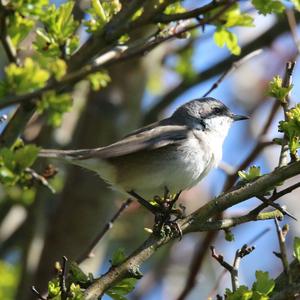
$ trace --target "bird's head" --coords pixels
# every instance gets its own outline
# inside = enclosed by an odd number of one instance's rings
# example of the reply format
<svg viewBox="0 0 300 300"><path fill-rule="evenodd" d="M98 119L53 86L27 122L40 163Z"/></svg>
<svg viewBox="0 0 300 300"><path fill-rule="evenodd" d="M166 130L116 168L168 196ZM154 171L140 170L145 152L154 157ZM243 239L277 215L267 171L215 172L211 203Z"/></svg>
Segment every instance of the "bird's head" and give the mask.
<svg viewBox="0 0 300 300"><path fill-rule="evenodd" d="M231 124L235 121L245 120L249 118L242 115L238 115L231 112L227 106L220 101L210 97L193 100L181 106L175 111L171 117L172 121L178 124L186 125L191 128L200 130L220 136L226 136Z"/></svg>

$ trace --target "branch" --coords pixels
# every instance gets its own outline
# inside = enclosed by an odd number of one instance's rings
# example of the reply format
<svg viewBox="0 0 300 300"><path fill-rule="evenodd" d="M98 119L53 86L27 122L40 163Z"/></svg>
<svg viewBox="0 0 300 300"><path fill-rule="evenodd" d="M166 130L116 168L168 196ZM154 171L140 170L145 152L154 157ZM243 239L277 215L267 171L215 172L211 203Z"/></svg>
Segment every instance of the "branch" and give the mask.
<svg viewBox="0 0 300 300"><path fill-rule="evenodd" d="M15 95L9 96L3 99L0 103L0 109L18 103L26 103L40 96L45 92L50 90L59 91L69 85L73 85L87 76L91 74L99 71L106 67L143 55L149 52L162 43L182 35L187 32L202 26L215 20L225 12L234 2L229 2L223 9L213 16L198 23L190 26L179 27L179 30L172 28L162 35L157 36L150 38L146 41L140 41L137 45L135 44L132 48L128 46L116 46L101 56L92 64L87 65L79 70L68 74L59 81L52 81L44 87L33 92L17 96Z"/></svg>
<svg viewBox="0 0 300 300"><path fill-rule="evenodd" d="M215 249L212 245L211 248L212 257L216 259L226 270L230 272L232 284L232 290L235 291L238 289L239 285L238 276L238 272L241 259L247 255L249 255L255 248L254 246L250 247L249 248L247 244L244 244L242 248L237 250L235 254L235 257L232 265L225 261L223 256L216 253Z"/></svg>
<svg viewBox="0 0 300 300"><path fill-rule="evenodd" d="M228 229L241 224L246 223L253 221L260 221L265 220L276 219L276 218L280 220L283 219L283 214L279 210L275 210L273 211L267 212L263 212L256 214L252 212L249 213L243 216L228 218L226 218L219 220L204 222L206 223L197 222L197 219L191 224L185 232L186 233L204 231L211 231Z"/></svg>
<svg viewBox="0 0 300 300"><path fill-rule="evenodd" d="M183 79L178 85L156 102L156 104L145 114L143 123L148 124L156 120L157 116L167 107L179 96L188 89L197 84L204 82L209 79L225 71L230 68L232 64L238 60L235 56L230 56L222 61L202 71L195 75L195 77L187 79ZM242 53L239 59L247 55L256 50L264 47L271 44L279 35L289 30L289 26L287 21L284 18L283 20L279 20L276 24L260 36L255 40L250 42L242 48Z"/></svg>
<svg viewBox="0 0 300 300"><path fill-rule="evenodd" d="M267 202L262 203L262 204L257 207L250 212L252 214L257 214L270 205L270 203L275 201L285 195L300 187L300 183L299 182L279 192L275 191L270 198L267 199ZM286 211L285 212L286 214Z"/></svg>
<svg viewBox="0 0 300 300"><path fill-rule="evenodd" d="M289 229L287 225L283 228L286 228L283 230L280 226L278 221L276 217L274 221L275 222L276 230L278 238L280 248L280 252L281 253L273 252L277 257L281 259L283 267L285 273L288 278L288 280L289 286L292 282L292 279L289 268L289 264L288 260L287 251L285 243L286 233L287 235L288 229Z"/></svg>
<svg viewBox="0 0 300 300"><path fill-rule="evenodd" d="M288 137L286 133L284 133L279 160L278 166L280 167L287 164L288 162L289 147L288 142ZM291 61L286 64L285 75L281 86L286 88L290 86L292 81L292 76L295 65L295 64L295 62L291 62ZM283 102L278 99L277 100L280 104L283 110L284 116L284 120L288 122L288 117L286 113L287 113L289 106L289 95L287 95ZM291 157L292 160L296 160L296 157Z"/></svg>
<svg viewBox="0 0 300 300"><path fill-rule="evenodd" d="M181 293L177 299L178 300L184 300L190 292L193 289L197 282L196 278L199 271L200 270L203 263L204 259L206 256L206 249L207 245L211 245L213 241L215 236L214 232L210 232L206 234L204 239L200 241L199 245L200 246L196 247L196 251L191 262L190 267L190 271L188 277L187 277L185 286Z"/></svg>
<svg viewBox="0 0 300 300"><path fill-rule="evenodd" d="M111 219L104 227L101 232L97 235L88 248L77 260L76 262L79 264L83 261L90 256L92 251L97 244L104 236L113 226L115 221L119 218L123 211L131 204L133 200L130 198L125 201Z"/></svg>
<svg viewBox="0 0 300 300"><path fill-rule="evenodd" d="M2 1L0 1L0 39L9 61L12 63L20 64L19 63L16 53L16 50L13 45L10 38L7 33L6 18L8 14L8 12L6 8L2 3Z"/></svg>
<svg viewBox="0 0 300 300"><path fill-rule="evenodd" d="M182 230L184 234L189 232L189 228L195 224L205 223L212 217L230 207L265 191L271 186L297 175L300 173L300 161L291 164L275 170L271 173L260 177L256 180L243 186L222 194L212 200L187 217L178 221L178 225ZM157 249L163 245L171 241L171 237L157 237L152 235L120 265L110 269L107 273L96 279L94 283L85 290L85 299L96 299L106 291L110 287L122 279L130 275L145 261L156 252Z"/></svg>
<svg viewBox="0 0 300 300"><path fill-rule="evenodd" d="M188 11L182 13L168 14L170 15L164 14L159 14L152 19L153 22L158 23L170 23L170 22L183 20L195 18L198 19L199 16L209 12L210 11L221 6L224 6L229 1L223 0L221 1L215 2L217 1L212 1L212 2L201 7Z"/></svg>
<svg viewBox="0 0 300 300"><path fill-rule="evenodd" d="M216 82L212 84L211 88L203 95L203 97L207 97L210 93L220 85L227 75L229 75L233 70L237 69L244 63L256 56L262 53L264 51L261 49L257 49L259 50L256 50L243 57L237 61L232 64L230 68L225 71L217 80Z"/></svg>

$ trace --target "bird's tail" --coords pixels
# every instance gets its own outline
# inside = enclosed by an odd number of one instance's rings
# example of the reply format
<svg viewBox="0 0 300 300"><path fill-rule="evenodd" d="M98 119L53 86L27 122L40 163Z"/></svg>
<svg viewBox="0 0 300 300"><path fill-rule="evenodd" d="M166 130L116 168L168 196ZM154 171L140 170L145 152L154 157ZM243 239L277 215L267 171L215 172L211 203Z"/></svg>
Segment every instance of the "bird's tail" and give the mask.
<svg viewBox="0 0 300 300"><path fill-rule="evenodd" d="M91 154L91 149L71 150L66 150L46 149L41 149L38 155L39 157L54 158L60 159L75 160L84 158L88 158L89 154Z"/></svg>

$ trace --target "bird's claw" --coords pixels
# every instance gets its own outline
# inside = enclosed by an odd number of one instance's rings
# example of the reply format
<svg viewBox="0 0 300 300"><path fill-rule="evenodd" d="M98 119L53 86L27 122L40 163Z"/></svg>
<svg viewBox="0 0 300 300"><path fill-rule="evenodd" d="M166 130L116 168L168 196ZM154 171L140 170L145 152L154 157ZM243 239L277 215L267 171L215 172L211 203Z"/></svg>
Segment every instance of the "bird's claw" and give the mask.
<svg viewBox="0 0 300 300"><path fill-rule="evenodd" d="M182 219L185 214L185 207L181 205L176 209L174 206L179 197L180 193L179 193L172 197L169 193L168 189L166 187L165 193L163 198L158 196L154 197L155 203L156 201L158 211L155 215L155 222L153 230L153 233L159 236L165 237L166 236L170 236L174 238L179 237L180 241L182 238L182 232L176 220Z"/></svg>

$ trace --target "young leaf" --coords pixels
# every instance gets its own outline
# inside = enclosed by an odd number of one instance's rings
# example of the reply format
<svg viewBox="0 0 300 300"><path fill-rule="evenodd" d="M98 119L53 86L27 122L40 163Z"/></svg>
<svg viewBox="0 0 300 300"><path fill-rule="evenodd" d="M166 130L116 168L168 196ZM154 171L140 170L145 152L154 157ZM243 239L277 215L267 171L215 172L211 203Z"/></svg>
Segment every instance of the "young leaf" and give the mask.
<svg viewBox="0 0 300 300"><path fill-rule="evenodd" d="M243 171L239 171L238 174L240 178L243 182L249 182L253 181L259 177L261 176L261 172L260 167L255 166L251 166L248 171L249 172Z"/></svg>
<svg viewBox="0 0 300 300"><path fill-rule="evenodd" d="M113 267L120 265L126 258L125 253L123 248L120 248L116 250L113 254L112 258L111 263Z"/></svg>
<svg viewBox="0 0 300 300"><path fill-rule="evenodd" d="M226 289L226 294L225 292L226 298L226 300L248 300L252 299L253 292L247 288L248 287L242 285L234 292L233 292L228 289Z"/></svg>
<svg viewBox="0 0 300 300"><path fill-rule="evenodd" d="M37 110L39 114L45 113L47 114L47 118L48 124L53 126L56 127L60 126L61 122L62 122L63 114L71 109L72 103L72 99L71 95L67 93L61 94L57 94L53 91L49 91L45 93L44 93L41 100L37 103Z"/></svg>
<svg viewBox="0 0 300 300"><path fill-rule="evenodd" d="M37 62L34 61L30 58L26 58L23 66L18 66L13 63L9 65L5 68L6 77L2 82L2 86L1 90L5 93L18 94L22 94L28 92L34 91L36 89L43 87L49 78L51 74L46 70L42 69Z"/></svg>
<svg viewBox="0 0 300 300"><path fill-rule="evenodd" d="M70 286L70 300L83 300L84 298L83 292L82 291L79 285L75 285L73 282Z"/></svg>
<svg viewBox="0 0 300 300"><path fill-rule="evenodd" d="M291 1L294 5L296 9L296 10L300 11L300 0L291 0Z"/></svg>
<svg viewBox="0 0 300 300"><path fill-rule="evenodd" d="M224 26L228 28L229 27L238 26L253 27L254 25L253 23L254 19L250 15L243 13L241 13L239 4L236 3L236 4L230 7L224 14L221 18L222 21L223 19L225 23Z"/></svg>
<svg viewBox="0 0 300 300"><path fill-rule="evenodd" d="M18 167L22 170L23 170L28 167L29 167L33 164L37 157L39 150L39 149L37 146L33 145L27 145L23 147L16 150L15 153L15 160L17 164Z"/></svg>
<svg viewBox="0 0 300 300"><path fill-rule="evenodd" d="M268 95L269 95L281 101L282 102L284 102L286 97L289 93L291 90L293 86L291 85L287 87L282 87L282 79L281 77L277 75L270 82L268 88Z"/></svg>
<svg viewBox="0 0 300 300"><path fill-rule="evenodd" d="M125 300L128 299L123 296L126 295L132 291L135 287L137 280L136 278L125 278L115 285L108 290L107 289L106 294L110 296L112 299L119 300Z"/></svg>
<svg viewBox="0 0 300 300"><path fill-rule="evenodd" d="M255 281L252 287L252 290L257 292L262 295L269 295L273 290L275 286L275 282L274 280L269 278L268 272L258 271L257 270L255 274L256 276L256 283Z"/></svg>
<svg viewBox="0 0 300 300"><path fill-rule="evenodd" d="M58 278L54 279L48 282L48 296L51 300L53 298L61 295L60 284L58 279L56 279Z"/></svg>
<svg viewBox="0 0 300 300"><path fill-rule="evenodd" d="M239 48L237 36L228 30L224 27L223 26L219 26L214 34L214 40L217 46L222 47L225 45L226 45L230 52L235 55L239 55L241 51L240 46Z"/></svg>
<svg viewBox="0 0 300 300"><path fill-rule="evenodd" d="M284 121L280 121L279 126L279 130L280 132L284 132L287 136L289 140L289 148L291 152L291 154L295 156L297 152L297 151L300 147L300 104L297 104L295 108L290 109L286 114L288 119Z"/></svg>
<svg viewBox="0 0 300 300"><path fill-rule="evenodd" d="M257 9L259 13L265 15L273 13L281 13L284 11L285 7L279 0L252 0L252 2L253 6Z"/></svg>
<svg viewBox="0 0 300 300"><path fill-rule="evenodd" d="M99 89L107 86L107 85L111 80L109 74L105 71L100 71L102 72L97 72L89 75L88 78L90 82L91 86L91 87L94 91L98 91Z"/></svg>

